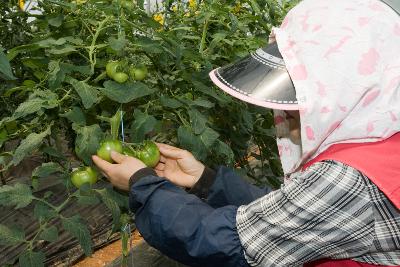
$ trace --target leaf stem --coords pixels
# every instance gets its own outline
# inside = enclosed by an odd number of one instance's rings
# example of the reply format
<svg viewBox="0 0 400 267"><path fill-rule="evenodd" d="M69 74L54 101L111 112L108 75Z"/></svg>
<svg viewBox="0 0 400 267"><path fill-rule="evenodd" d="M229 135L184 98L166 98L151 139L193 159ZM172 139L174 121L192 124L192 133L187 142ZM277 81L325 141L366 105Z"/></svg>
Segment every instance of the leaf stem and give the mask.
<svg viewBox="0 0 400 267"><path fill-rule="evenodd" d="M100 22L96 31L93 37L91 45L89 48L89 52L88 52L90 64L91 64L91 72L93 75L94 71L94 67L96 63L96 52L95 54L96 48L96 44L97 38L98 38L101 31L110 26L104 26L110 19L110 17L108 15L104 20Z"/></svg>
<svg viewBox="0 0 400 267"><path fill-rule="evenodd" d="M70 88L67 92L59 101L59 103L61 103L67 98L68 98L72 90L72 88Z"/></svg>
<svg viewBox="0 0 400 267"><path fill-rule="evenodd" d="M203 28L202 36L200 45L199 49L199 53L201 53L202 54L204 50L206 39L209 23L210 18L208 17L206 17Z"/></svg>
<svg viewBox="0 0 400 267"><path fill-rule="evenodd" d="M32 198L35 200L41 202L50 207L56 211L57 211L57 207L46 201L40 198L34 197Z"/></svg>

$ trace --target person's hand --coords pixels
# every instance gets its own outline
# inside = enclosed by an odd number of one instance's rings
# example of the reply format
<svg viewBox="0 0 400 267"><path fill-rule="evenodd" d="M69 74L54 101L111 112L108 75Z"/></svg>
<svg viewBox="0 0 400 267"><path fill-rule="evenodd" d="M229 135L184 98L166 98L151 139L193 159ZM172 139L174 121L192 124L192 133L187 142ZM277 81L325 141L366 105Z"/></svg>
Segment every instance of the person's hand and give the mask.
<svg viewBox="0 0 400 267"><path fill-rule="evenodd" d="M139 170L147 166L141 161L135 158L123 155L114 151L111 153L111 157L115 162L115 164L112 164L104 160L97 156L93 155L92 158L93 161L96 165L115 187L127 191L129 190L129 181L131 176Z"/></svg>
<svg viewBox="0 0 400 267"><path fill-rule="evenodd" d="M165 144L157 143L161 155L160 162L155 166L155 170L158 175L165 178L170 181L176 185L184 187L189 188L193 187L195 183L199 180L205 168L203 164L197 160L195 158L191 153L185 150L181 149Z"/></svg>

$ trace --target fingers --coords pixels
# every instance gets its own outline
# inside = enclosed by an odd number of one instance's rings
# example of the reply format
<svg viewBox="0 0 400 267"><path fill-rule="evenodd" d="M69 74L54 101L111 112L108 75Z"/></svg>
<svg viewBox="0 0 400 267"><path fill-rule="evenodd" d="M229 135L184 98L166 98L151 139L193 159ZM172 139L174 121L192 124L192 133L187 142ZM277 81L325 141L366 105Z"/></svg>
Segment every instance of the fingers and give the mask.
<svg viewBox="0 0 400 267"><path fill-rule="evenodd" d="M95 155L94 156L93 154L92 159L95 164L102 172L106 174L111 170L112 166L112 164L106 161Z"/></svg>
<svg viewBox="0 0 400 267"><path fill-rule="evenodd" d="M188 151L171 146L163 144L157 143L159 149L161 154L165 157L177 159L183 158L188 156L191 155Z"/></svg>
<svg viewBox="0 0 400 267"><path fill-rule="evenodd" d="M156 170L163 171L165 168L165 164L163 163L159 163L153 168Z"/></svg>
<svg viewBox="0 0 400 267"><path fill-rule="evenodd" d="M159 162L165 163L167 159L167 158L162 155L160 155L160 158Z"/></svg>
<svg viewBox="0 0 400 267"><path fill-rule="evenodd" d="M173 149L177 147L172 146L167 144L161 143L156 142L156 144L160 149L160 147Z"/></svg>
<svg viewBox="0 0 400 267"><path fill-rule="evenodd" d="M117 152L113 151L111 151L111 158L117 163L121 163L126 157L126 156Z"/></svg>

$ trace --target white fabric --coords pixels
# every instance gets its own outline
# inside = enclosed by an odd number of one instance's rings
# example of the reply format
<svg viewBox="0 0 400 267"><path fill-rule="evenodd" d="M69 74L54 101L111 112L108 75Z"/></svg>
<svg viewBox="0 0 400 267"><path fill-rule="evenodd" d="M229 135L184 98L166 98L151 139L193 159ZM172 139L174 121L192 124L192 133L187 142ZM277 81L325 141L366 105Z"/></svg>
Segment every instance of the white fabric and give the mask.
<svg viewBox="0 0 400 267"><path fill-rule="evenodd" d="M301 119L302 153L298 152L300 148L284 138L277 139L285 174L289 174L298 170L303 164L324 151L333 144L342 143L373 142L383 140L400 131L400 17L387 5L377 0L304 0L288 13L280 28L273 29L276 40L296 89L296 95L299 103ZM285 119L279 118L280 112L276 110L277 129L286 125Z"/></svg>

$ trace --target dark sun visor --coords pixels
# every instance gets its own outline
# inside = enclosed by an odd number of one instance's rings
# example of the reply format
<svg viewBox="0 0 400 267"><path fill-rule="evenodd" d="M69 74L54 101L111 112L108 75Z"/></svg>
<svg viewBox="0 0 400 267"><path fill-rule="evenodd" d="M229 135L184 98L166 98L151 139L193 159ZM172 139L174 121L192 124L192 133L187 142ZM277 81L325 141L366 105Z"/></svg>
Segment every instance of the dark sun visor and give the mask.
<svg viewBox="0 0 400 267"><path fill-rule="evenodd" d="M268 108L287 110L298 110L298 105L294 86L286 69L283 59L276 43L273 43L266 47L258 50L246 57L232 64L213 70L210 74L212 81L221 89L235 97L250 103Z"/></svg>

